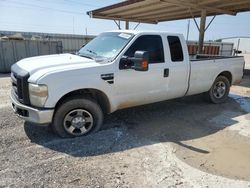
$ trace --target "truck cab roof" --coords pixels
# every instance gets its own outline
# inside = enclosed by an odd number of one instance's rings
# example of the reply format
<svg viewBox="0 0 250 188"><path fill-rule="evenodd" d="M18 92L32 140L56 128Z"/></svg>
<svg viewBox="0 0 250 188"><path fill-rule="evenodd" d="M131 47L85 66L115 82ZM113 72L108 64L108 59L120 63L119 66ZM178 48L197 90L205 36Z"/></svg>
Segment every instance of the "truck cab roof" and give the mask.
<svg viewBox="0 0 250 188"><path fill-rule="evenodd" d="M155 34L153 35L157 34L161 34L172 35L178 36L176 35L183 35L179 33L173 33L165 31L149 30L112 30L110 31L106 31L109 32L117 32L121 33L119 32L126 33L130 33L135 35L140 34Z"/></svg>

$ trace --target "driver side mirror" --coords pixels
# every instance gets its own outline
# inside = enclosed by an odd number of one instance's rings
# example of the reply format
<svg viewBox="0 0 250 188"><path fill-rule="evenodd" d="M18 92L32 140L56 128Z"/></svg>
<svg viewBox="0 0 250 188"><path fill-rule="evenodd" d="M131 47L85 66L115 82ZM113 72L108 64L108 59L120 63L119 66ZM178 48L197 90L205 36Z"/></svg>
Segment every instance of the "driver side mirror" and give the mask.
<svg viewBox="0 0 250 188"><path fill-rule="evenodd" d="M121 58L119 66L120 69L133 69L137 71L148 71L148 68L149 56L147 51L136 51L134 55L134 57L127 57L125 56Z"/></svg>

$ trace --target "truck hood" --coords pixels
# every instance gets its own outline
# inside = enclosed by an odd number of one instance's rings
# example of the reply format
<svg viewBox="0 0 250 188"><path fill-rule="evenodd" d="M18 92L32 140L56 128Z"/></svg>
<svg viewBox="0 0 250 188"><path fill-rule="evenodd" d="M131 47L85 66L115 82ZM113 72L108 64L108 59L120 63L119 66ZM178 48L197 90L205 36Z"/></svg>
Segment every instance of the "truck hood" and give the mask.
<svg viewBox="0 0 250 188"><path fill-rule="evenodd" d="M28 72L31 75L36 72L41 72L39 71L45 72L59 70L64 68L69 69L79 67L77 68L93 67L98 66L98 63L91 59L71 54L57 54L55 55L38 56L36 57L26 58L17 62L16 64L21 68Z"/></svg>

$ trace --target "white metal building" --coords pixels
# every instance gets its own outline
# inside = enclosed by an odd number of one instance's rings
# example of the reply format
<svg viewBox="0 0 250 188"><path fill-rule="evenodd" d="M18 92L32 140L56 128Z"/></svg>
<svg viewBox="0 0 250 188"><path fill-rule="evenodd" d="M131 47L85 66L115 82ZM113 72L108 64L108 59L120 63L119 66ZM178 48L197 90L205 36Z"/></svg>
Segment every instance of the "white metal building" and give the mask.
<svg viewBox="0 0 250 188"><path fill-rule="evenodd" d="M242 51L243 54L248 53L250 53L250 37L229 37L231 38L226 38L222 39L222 42L229 42L234 44L234 49L237 50Z"/></svg>

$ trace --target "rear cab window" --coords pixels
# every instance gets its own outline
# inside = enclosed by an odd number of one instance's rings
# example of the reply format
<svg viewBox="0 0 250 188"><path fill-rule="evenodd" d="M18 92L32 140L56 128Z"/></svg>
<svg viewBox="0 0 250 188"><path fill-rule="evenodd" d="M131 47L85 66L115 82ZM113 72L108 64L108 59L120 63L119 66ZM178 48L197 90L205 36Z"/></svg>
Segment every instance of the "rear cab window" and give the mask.
<svg viewBox="0 0 250 188"><path fill-rule="evenodd" d="M133 57L136 51L147 51L149 54L149 62L150 64L159 63L164 63L165 61L164 56L164 52L162 40L161 36L157 35L144 35L139 37L138 37L125 53L124 55L129 57Z"/></svg>
<svg viewBox="0 0 250 188"><path fill-rule="evenodd" d="M178 36L167 36L170 52L171 57L171 61L174 62L182 62L183 60L183 49L181 44L180 39Z"/></svg>

